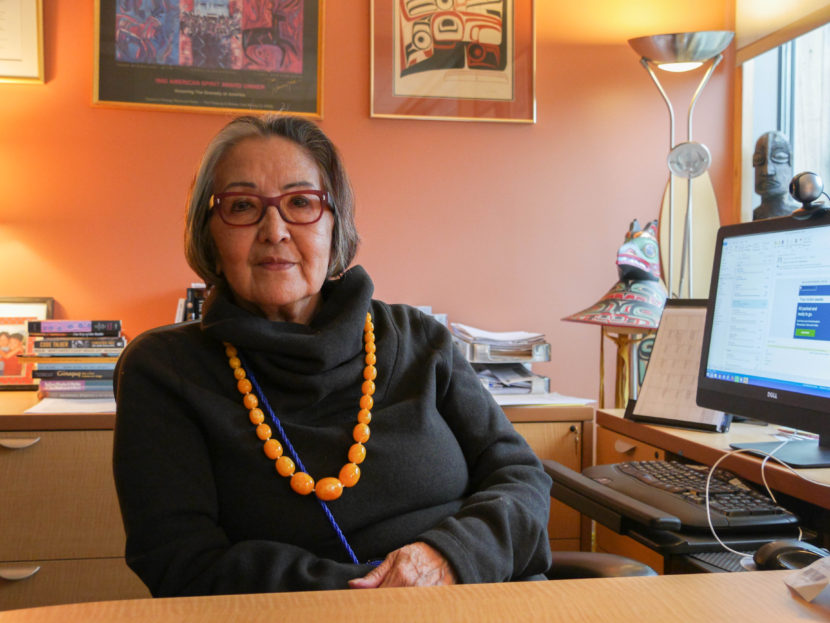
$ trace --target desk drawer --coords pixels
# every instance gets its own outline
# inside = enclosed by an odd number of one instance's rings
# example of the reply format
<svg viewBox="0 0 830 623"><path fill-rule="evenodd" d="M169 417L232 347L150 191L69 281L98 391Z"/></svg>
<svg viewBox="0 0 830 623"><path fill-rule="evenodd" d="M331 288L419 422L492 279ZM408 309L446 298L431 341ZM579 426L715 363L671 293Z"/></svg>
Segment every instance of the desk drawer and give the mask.
<svg viewBox="0 0 830 623"><path fill-rule="evenodd" d="M125 539L115 492L112 470L113 431L89 431L0 432L0 558L5 561L73 559L111 557L123 557Z"/></svg>
<svg viewBox="0 0 830 623"><path fill-rule="evenodd" d="M525 439L538 457L542 459L552 459L576 471L580 470L582 422L514 422L514 427ZM580 517L578 512L557 500L551 499L550 519L548 529L552 549L559 551L567 549L579 549L580 527Z"/></svg>
<svg viewBox="0 0 830 623"><path fill-rule="evenodd" d="M665 451L658 448L602 427L597 427L596 465L612 464L629 461L658 460L665 460Z"/></svg>
<svg viewBox="0 0 830 623"><path fill-rule="evenodd" d="M0 579L0 610L5 610L81 602L145 598L150 597L149 591L133 572L128 568L123 558L51 561L39 561L23 563L0 563L0 575L11 575L16 571L25 576L36 567L40 567L38 571L25 579L11 581Z"/></svg>

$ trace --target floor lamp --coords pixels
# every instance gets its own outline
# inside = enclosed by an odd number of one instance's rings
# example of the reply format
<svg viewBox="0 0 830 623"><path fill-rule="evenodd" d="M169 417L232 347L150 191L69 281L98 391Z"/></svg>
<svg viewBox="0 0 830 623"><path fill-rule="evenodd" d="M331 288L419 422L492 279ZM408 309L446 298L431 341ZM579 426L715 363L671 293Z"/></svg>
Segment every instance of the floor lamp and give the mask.
<svg viewBox="0 0 830 623"><path fill-rule="evenodd" d="M703 144L693 142L692 123L694 107L699 96L715 69L722 59L722 53L733 39L733 33L728 31L702 31L695 32L655 35L630 39L628 43L641 57L641 62L661 94L669 111L670 123L670 150L668 162L671 173L669 178L667 227L668 233L665 247L661 255L666 258L665 275L669 297L680 296L685 284L688 296L693 296L693 273L692 256L693 246L692 179L701 175L708 169L711 159L708 149ZM670 100L659 80L654 68L676 72L684 72L698 68L706 62L710 63L692 98L687 115L687 142L675 143L675 114ZM675 233L674 176L687 178L687 196L678 284L676 284L673 270Z"/></svg>

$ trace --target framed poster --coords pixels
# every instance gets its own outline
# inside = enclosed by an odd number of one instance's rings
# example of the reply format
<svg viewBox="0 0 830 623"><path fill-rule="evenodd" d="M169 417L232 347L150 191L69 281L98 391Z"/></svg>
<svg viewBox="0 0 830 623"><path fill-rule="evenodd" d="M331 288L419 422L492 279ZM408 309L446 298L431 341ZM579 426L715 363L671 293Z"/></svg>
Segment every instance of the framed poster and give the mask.
<svg viewBox="0 0 830 623"><path fill-rule="evenodd" d="M28 335L27 321L32 320L39 320L51 318L53 310L53 298L39 298L19 297L17 298L0 298L0 390L20 390L37 388L32 376L32 364L20 362L19 357L33 354L33 344Z"/></svg>
<svg viewBox="0 0 830 623"><path fill-rule="evenodd" d="M535 57L534 0L371 0L371 116L375 117L535 123Z"/></svg>
<svg viewBox="0 0 830 623"><path fill-rule="evenodd" d="M96 0L95 69L93 102L98 105L225 112L277 111L313 117L321 117L323 0L167 0L163 2L137 2L133 0Z"/></svg>
<svg viewBox="0 0 830 623"><path fill-rule="evenodd" d="M43 33L42 0L0 0L0 82L44 83L43 49Z"/></svg>

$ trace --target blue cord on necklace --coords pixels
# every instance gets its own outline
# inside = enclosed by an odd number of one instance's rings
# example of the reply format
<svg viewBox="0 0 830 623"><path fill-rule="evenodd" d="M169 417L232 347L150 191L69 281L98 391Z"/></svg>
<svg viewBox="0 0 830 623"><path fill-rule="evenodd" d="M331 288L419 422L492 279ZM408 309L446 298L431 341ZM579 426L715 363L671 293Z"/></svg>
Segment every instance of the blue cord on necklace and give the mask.
<svg viewBox="0 0 830 623"><path fill-rule="evenodd" d="M254 389L258 395L266 413L272 421L285 446L286 450L300 471L308 473L295 449L290 442L279 420L254 376L251 367L245 363L242 353L237 349L238 356ZM360 564L358 559L330 510L327 503L323 500L316 498L323 510L328 520L353 563ZM381 561L371 561L367 564L379 565Z"/></svg>

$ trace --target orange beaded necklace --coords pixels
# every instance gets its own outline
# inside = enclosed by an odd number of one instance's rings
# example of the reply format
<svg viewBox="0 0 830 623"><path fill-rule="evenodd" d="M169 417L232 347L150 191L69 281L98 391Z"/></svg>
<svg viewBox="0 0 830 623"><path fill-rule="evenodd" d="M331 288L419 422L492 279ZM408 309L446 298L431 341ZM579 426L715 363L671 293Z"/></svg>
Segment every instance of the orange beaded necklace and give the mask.
<svg viewBox="0 0 830 623"><path fill-rule="evenodd" d="M269 459L275 461L276 470L282 477L290 477L290 487L299 495L307 495L313 492L321 501L337 500L342 494L344 487L353 487L358 481L361 474L359 465L366 457L365 443L370 437L371 410L373 406L374 382L377 375L374 327L371 314L367 313L364 328L365 367L363 372L362 395L359 402L360 408L352 435L355 442L348 450L348 462L341 468L338 477L325 477L316 482L308 473L296 470L295 461L283 454L283 445L276 439L272 438L272 429L265 421L265 414L259 407L260 402L253 390L252 380L244 369L237 350L231 343L223 342L230 366L237 381L237 389L243 396L243 404L249 411L249 419L256 428L256 435L263 443L263 451ZM274 424L281 430L279 422L262 396ZM283 439L289 446L294 458L298 458L283 434Z"/></svg>

